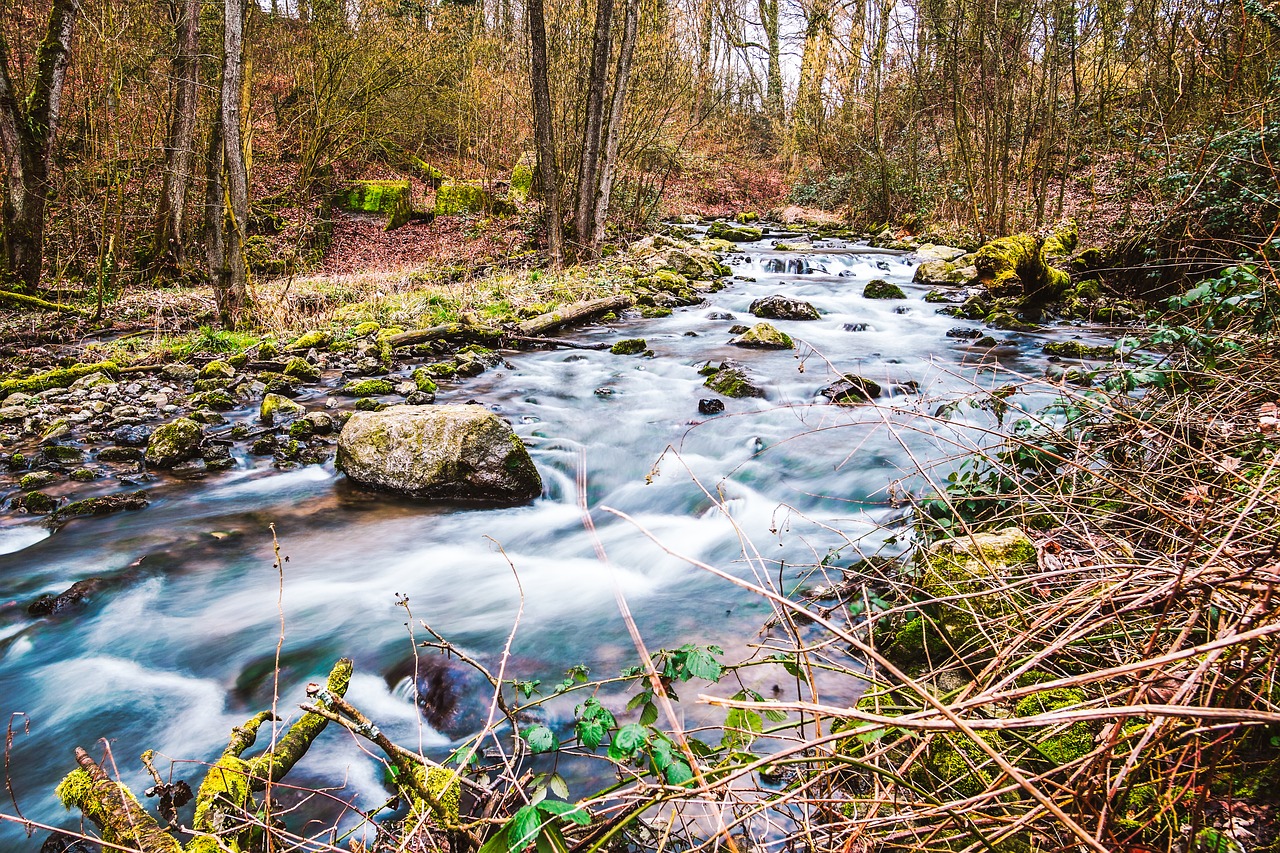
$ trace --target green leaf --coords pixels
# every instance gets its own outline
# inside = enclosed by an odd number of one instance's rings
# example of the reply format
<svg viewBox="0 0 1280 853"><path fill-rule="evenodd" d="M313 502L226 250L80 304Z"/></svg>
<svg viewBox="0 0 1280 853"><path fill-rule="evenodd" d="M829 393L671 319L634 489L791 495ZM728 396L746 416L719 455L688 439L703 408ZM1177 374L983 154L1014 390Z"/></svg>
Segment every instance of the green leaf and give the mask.
<svg viewBox="0 0 1280 853"><path fill-rule="evenodd" d="M594 751L598 747L604 736L606 729L602 722L596 719L584 719L577 722L575 728L579 739L583 746Z"/></svg>
<svg viewBox="0 0 1280 853"><path fill-rule="evenodd" d="M639 720L640 725L647 726L651 725L658 720L658 710L653 702L647 702L642 708Z"/></svg>
<svg viewBox="0 0 1280 853"><path fill-rule="evenodd" d="M708 646L704 647L693 647L688 650L684 662L688 677L695 677L714 682L718 680L722 673L722 665L713 657L713 652L719 649L715 646Z"/></svg>
<svg viewBox="0 0 1280 853"><path fill-rule="evenodd" d="M684 785L693 779L693 774L689 765L678 759L673 759L671 765L666 769L665 774L668 784L675 785Z"/></svg>
<svg viewBox="0 0 1280 853"><path fill-rule="evenodd" d="M644 744L646 737L646 731L642 726L635 724L629 724L619 729L614 735L608 750L609 757L614 760L621 760L632 755Z"/></svg>
<svg viewBox="0 0 1280 853"><path fill-rule="evenodd" d="M538 835L543 823L543 818L537 807L527 805L518 810L507 825L508 842L506 850L510 853L515 853L522 850L535 840Z"/></svg>
<svg viewBox="0 0 1280 853"><path fill-rule="evenodd" d="M536 725L524 730L521 734L534 753L542 753L552 751L558 748L559 744L557 736L546 725Z"/></svg>
<svg viewBox="0 0 1280 853"><path fill-rule="evenodd" d="M478 853L506 853L509 849L508 845L509 829L510 823L504 826L483 844Z"/></svg>
<svg viewBox="0 0 1280 853"><path fill-rule="evenodd" d="M569 794L569 789L564 778L557 773L553 773L548 781L548 789L557 796L567 800Z"/></svg>
<svg viewBox="0 0 1280 853"><path fill-rule="evenodd" d="M591 816L585 808L578 804L553 800L545 800L538 805L538 809L550 815L584 826L591 824Z"/></svg>

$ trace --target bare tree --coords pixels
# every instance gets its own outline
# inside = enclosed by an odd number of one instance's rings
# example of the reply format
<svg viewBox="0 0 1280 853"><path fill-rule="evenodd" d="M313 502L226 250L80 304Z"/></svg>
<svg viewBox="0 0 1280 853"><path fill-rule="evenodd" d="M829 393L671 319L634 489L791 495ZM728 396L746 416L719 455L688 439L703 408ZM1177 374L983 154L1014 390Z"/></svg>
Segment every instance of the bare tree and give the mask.
<svg viewBox="0 0 1280 853"><path fill-rule="evenodd" d="M621 133L624 122L626 96L639 23L640 0L626 0L624 30L618 58L605 147L600 169L599 191L595 198L592 228L588 247L593 255L597 252L603 238L620 148Z"/></svg>
<svg viewBox="0 0 1280 853"><path fill-rule="evenodd" d="M247 164L244 150L243 111L246 90L244 37L249 9L243 0L225 0L223 62L220 89L220 106L211 137L208 160L209 186L206 197L207 243L210 276L213 283L221 322L228 327L240 326L247 320L250 307L247 288L248 272L244 249L245 231L249 213Z"/></svg>
<svg viewBox="0 0 1280 853"><path fill-rule="evenodd" d="M183 0L175 22L177 44L172 65L174 88L172 113L166 145L166 165L156 221L154 251L156 259L171 265L180 265L185 261L184 232L186 221L186 196L195 161L194 138L198 109L199 63L198 49L200 0Z"/></svg>
<svg viewBox="0 0 1280 853"><path fill-rule="evenodd" d="M2 29L0 33L0 152L3 156L6 176L3 210L3 240L6 271L23 288L33 292L39 288L43 259L46 208L52 193L49 175L53 141L57 130L62 95L75 27L80 9L80 0L53 0L44 35L34 56L34 78L30 93L19 99L10 72L10 51Z"/></svg>
<svg viewBox="0 0 1280 853"><path fill-rule="evenodd" d="M560 267L564 260L559 182L559 172L556 161L556 148L548 76L547 40L543 0L529 0L527 12L531 52L531 83L539 179L545 204L547 221L546 228L548 247L551 262L554 267Z"/></svg>

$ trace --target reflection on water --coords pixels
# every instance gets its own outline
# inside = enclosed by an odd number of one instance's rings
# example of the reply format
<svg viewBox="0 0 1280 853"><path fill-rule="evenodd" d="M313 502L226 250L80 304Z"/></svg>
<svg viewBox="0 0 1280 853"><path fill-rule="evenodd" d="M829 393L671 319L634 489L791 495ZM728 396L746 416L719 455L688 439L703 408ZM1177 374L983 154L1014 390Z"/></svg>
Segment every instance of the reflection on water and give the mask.
<svg viewBox="0 0 1280 853"><path fill-rule="evenodd" d="M244 469L201 483L156 488L148 510L73 522L53 535L33 524L0 531L0 712L26 714L32 730L15 738L13 784L23 810L34 821L68 822L52 797L53 784L70 768L75 744L100 752L99 738L110 738L120 772L136 790L147 785L134 757L146 747L170 758L212 759L234 725L270 703L278 641L282 712L340 655L353 656L358 671L348 696L396 740L447 752L449 737L421 726L408 693L390 675L410 657L423 619L459 646L491 662L516 626L510 676L557 681L565 668L581 661L602 675L635 660L615 604L615 589L625 595L650 647L712 641L740 653L769 614L766 605L692 567L672 551L769 584L839 548L847 558L881 549L890 533L879 525L893 518L887 487L915 470L912 459L952 455L959 432L928 420L911 387L932 398L999 382L994 370L947 330L977 325L937 315L910 280L914 265L902 258L843 252L790 255L761 248L730 259L739 281L701 305L656 321L627 321L581 333L594 342L644 335L655 358L576 350L510 354L506 365L440 394L441 403L474 399L507 416L528 444L547 485L545 496L527 507L483 509L430 506L357 492L331 469ZM819 321L774 323L800 342L795 352L750 351L728 346L730 325L751 322L749 303L774 291L810 301L823 313ZM365 805L382 801L378 768L341 733L329 731L296 771L300 779L344 779ZM699 416L698 400L712 396L697 369L728 357L744 364L765 389L764 398L727 401L723 415ZM876 404L842 408L825 403L819 390L846 371L876 380L890 392ZM26 603L88 577L105 580L90 597L52 618L33 619ZM1002 352L1003 370L1030 371L1041 365L1030 337L1014 336ZM610 564L599 562L580 515L577 480L583 467L595 527ZM906 301L863 300L861 289L872 278L886 278L907 290ZM0 825L0 846L33 848L12 826ZM288 559L281 578L274 566L271 524ZM649 535L604 508L628 513Z"/></svg>

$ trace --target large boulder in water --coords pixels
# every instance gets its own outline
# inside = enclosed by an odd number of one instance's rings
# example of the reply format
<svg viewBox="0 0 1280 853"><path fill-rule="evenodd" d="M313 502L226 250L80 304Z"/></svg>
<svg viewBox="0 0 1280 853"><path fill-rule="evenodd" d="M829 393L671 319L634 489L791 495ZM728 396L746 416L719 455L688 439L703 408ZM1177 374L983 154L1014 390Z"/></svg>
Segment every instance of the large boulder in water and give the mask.
<svg viewBox="0 0 1280 853"><path fill-rule="evenodd" d="M805 301L777 294L754 300L748 310L755 316L767 319L788 320L799 320L803 321L819 319L819 313L813 305Z"/></svg>
<svg viewBox="0 0 1280 853"><path fill-rule="evenodd" d="M435 406L394 406L378 412L358 412L349 419L339 436L337 464L353 481L368 487L420 498L512 504L531 500L541 495L542 481L528 453L507 422L480 405L459 404Z"/></svg>

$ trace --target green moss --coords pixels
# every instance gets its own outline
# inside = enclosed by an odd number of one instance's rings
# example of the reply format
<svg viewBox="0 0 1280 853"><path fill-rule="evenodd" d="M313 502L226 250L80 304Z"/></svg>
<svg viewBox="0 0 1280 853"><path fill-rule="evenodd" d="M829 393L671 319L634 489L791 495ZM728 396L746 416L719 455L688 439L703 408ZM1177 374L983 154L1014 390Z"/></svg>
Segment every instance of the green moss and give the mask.
<svg viewBox="0 0 1280 853"><path fill-rule="evenodd" d="M227 390L210 390L193 395L189 402L194 408L203 408L218 411L228 411L237 407L237 401Z"/></svg>
<svg viewBox="0 0 1280 853"><path fill-rule="evenodd" d="M90 482L97 478L97 474L94 470L87 468L78 468L70 473L69 478L74 481L79 482Z"/></svg>
<svg viewBox="0 0 1280 853"><path fill-rule="evenodd" d="M735 398L758 397L764 396L763 391L751 383L743 369L729 364L720 368L706 378L704 385L714 391L725 396Z"/></svg>
<svg viewBox="0 0 1280 853"><path fill-rule="evenodd" d="M1064 766L1085 756L1094 748L1094 732L1091 723L1080 721L1063 728L1059 726L1032 730L1038 751L1052 767ZM1084 691L1063 687L1034 693L1018 701L1014 709L1014 716L1024 718L1082 705L1086 698Z"/></svg>
<svg viewBox="0 0 1280 853"><path fill-rule="evenodd" d="M457 371L457 365L451 362L436 362L424 365L419 369L423 371L431 377L448 379L454 377Z"/></svg>
<svg viewBox="0 0 1280 853"><path fill-rule="evenodd" d="M882 279L873 279L865 286L862 294L865 299L905 299L907 294L899 287Z"/></svg>
<svg viewBox="0 0 1280 853"><path fill-rule="evenodd" d="M725 240L736 243L741 242L753 242L762 239L763 232L761 228L744 226L736 227L723 222L712 222L706 233L707 239L716 240Z"/></svg>
<svg viewBox="0 0 1280 853"><path fill-rule="evenodd" d="M114 362L105 361L95 363L75 365L56 369L24 378L16 379L8 379L0 382L0 397L18 392L33 393L54 388L68 387L80 378L98 372L114 375L118 371L118 367Z"/></svg>
<svg viewBox="0 0 1280 853"><path fill-rule="evenodd" d="M1114 345L1104 345L1094 346L1085 344L1079 341L1069 340L1051 342L1044 345L1043 351L1047 354L1076 359L1103 359L1112 357L1115 353Z"/></svg>
<svg viewBox="0 0 1280 853"><path fill-rule="evenodd" d="M188 418L179 418L171 422L157 427L153 432L149 440L145 455L147 463L158 468L169 468L196 455L199 446L203 438L203 431L201 425Z"/></svg>
<svg viewBox="0 0 1280 853"><path fill-rule="evenodd" d="M446 216L470 213L480 213L493 208L493 200L491 195L479 185L453 182L449 182L442 185L436 192L434 212L436 216Z"/></svg>
<svg viewBox="0 0 1280 853"><path fill-rule="evenodd" d="M794 342L790 336L780 331L768 323L759 323L732 341L733 345L752 348L779 349L794 349Z"/></svg>
<svg viewBox="0 0 1280 853"><path fill-rule="evenodd" d="M236 373L235 369L228 363L224 361L216 359L207 363L200 371L200 377L203 379L233 379Z"/></svg>
<svg viewBox="0 0 1280 853"><path fill-rule="evenodd" d="M611 353L617 355L636 355L644 353L647 349L647 343L642 337L637 339L624 339L614 344L610 349Z"/></svg>
<svg viewBox="0 0 1280 853"><path fill-rule="evenodd" d="M54 473L47 471L37 471L24 475L19 481L19 488L23 491L32 491L40 489L53 483L57 478Z"/></svg>
<svg viewBox="0 0 1280 853"><path fill-rule="evenodd" d="M282 371L285 376L296 378L303 381L312 382L319 380L321 374L320 370L312 365L305 359L299 356L292 357Z"/></svg>
<svg viewBox="0 0 1280 853"><path fill-rule="evenodd" d="M1074 289L1074 295L1080 299L1090 301L1095 301L1103 297L1101 282L1095 279L1088 279L1077 284Z"/></svg>
<svg viewBox="0 0 1280 853"><path fill-rule="evenodd" d="M414 370L411 377L418 391L434 394L438 391L438 386L432 377L431 373L421 367Z"/></svg>
<svg viewBox="0 0 1280 853"><path fill-rule="evenodd" d="M534 169L536 161L532 156L522 155L512 170L509 185L508 196L517 202L526 202L532 197L535 177Z"/></svg>
<svg viewBox="0 0 1280 853"><path fill-rule="evenodd" d="M737 214L734 218L736 222L742 225L745 225L759 221L760 217L756 212L745 211Z"/></svg>
<svg viewBox="0 0 1280 853"><path fill-rule="evenodd" d="M390 381L383 379L368 379L350 382L342 387L340 393L348 396L361 397L370 397L380 395L390 394L394 392L394 386Z"/></svg>
<svg viewBox="0 0 1280 853"><path fill-rule="evenodd" d="M1010 313L998 311L992 313L985 318L986 322L996 328L1009 331L1031 332L1038 328L1035 324L1022 321Z"/></svg>
<svg viewBox="0 0 1280 853"><path fill-rule="evenodd" d="M291 421L305 414L305 410L303 406L283 395L272 393L266 393L260 405L259 417L262 422L269 425Z"/></svg>
<svg viewBox="0 0 1280 853"><path fill-rule="evenodd" d="M377 333L381 328L379 323L371 321L367 321L359 324L354 327L351 332L352 336L358 338Z"/></svg>
<svg viewBox="0 0 1280 853"><path fill-rule="evenodd" d="M413 214L410 181L403 181L358 181L349 186L339 197L339 202L345 209L369 213L382 213L388 216L386 230L391 230L405 224Z"/></svg>
<svg viewBox="0 0 1280 853"><path fill-rule="evenodd" d="M327 347L331 344L333 339L331 334L323 330L313 330L313 331L305 333L293 341L288 348L292 350L323 349Z"/></svg>
<svg viewBox="0 0 1280 853"><path fill-rule="evenodd" d="M909 775L912 782L939 799L964 798L977 796L995 784L997 771L990 759L977 744L962 734L936 735L931 741L922 759L913 765ZM999 752L1007 747L998 731L983 731L978 736Z"/></svg>
<svg viewBox="0 0 1280 853"><path fill-rule="evenodd" d="M640 306L639 310L642 318L649 319L661 318L671 316L672 312L672 308L657 306Z"/></svg>
<svg viewBox="0 0 1280 853"><path fill-rule="evenodd" d="M387 405L368 397L359 399L356 403L354 408L359 411L380 411L388 407Z"/></svg>

